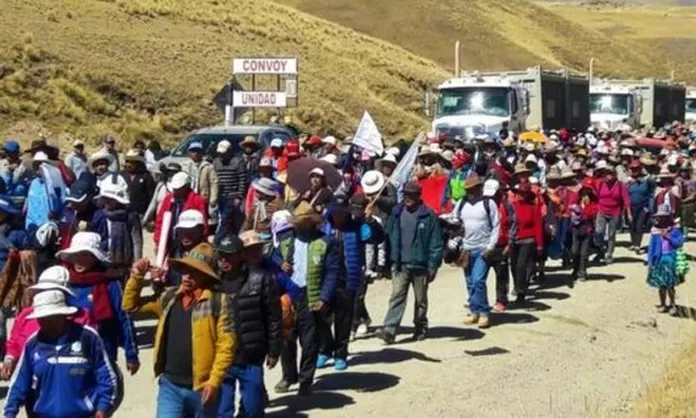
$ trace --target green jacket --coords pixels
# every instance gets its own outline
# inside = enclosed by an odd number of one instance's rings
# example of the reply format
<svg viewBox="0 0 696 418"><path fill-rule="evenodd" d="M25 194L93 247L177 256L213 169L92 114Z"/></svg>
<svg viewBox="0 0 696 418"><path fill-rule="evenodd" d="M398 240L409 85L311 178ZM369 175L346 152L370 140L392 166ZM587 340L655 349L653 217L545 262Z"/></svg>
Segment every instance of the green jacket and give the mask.
<svg viewBox="0 0 696 418"><path fill-rule="evenodd" d="M443 253L443 243L442 234L438 218L433 211L423 204L417 211L418 215L418 224L411 250L412 257L410 261L402 265L401 258L401 236L400 217L405 205L401 204L395 207L389 219L387 228L387 232L390 242L390 249L391 259L395 267L399 270L403 267L414 269L424 269L431 273L435 273L442 263Z"/></svg>

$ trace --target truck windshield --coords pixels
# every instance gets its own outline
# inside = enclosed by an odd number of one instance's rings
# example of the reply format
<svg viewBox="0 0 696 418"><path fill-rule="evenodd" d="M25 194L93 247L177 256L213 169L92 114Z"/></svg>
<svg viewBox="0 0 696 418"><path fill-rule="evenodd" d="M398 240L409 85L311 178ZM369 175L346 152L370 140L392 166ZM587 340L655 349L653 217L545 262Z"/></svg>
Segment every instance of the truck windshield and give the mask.
<svg viewBox="0 0 696 418"><path fill-rule="evenodd" d="M590 109L591 113L605 113L621 115L628 115L630 108L630 96L627 94L591 94L590 103Z"/></svg>
<svg viewBox="0 0 696 418"><path fill-rule="evenodd" d="M696 113L696 98L690 98L686 99L686 111L689 113Z"/></svg>
<svg viewBox="0 0 696 418"><path fill-rule="evenodd" d="M496 87L489 88L462 88L444 89L439 92L437 111L437 117L459 115L472 115L477 114L504 117L509 116L509 112L508 88Z"/></svg>

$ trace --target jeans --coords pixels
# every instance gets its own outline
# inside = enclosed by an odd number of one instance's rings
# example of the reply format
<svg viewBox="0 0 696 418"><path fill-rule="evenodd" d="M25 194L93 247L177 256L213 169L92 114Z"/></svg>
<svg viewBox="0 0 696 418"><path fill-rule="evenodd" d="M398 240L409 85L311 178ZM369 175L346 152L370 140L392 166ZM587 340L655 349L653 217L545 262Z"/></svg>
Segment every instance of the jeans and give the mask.
<svg viewBox="0 0 696 418"><path fill-rule="evenodd" d="M334 294L330 309L321 314L321 320L317 324L317 332L319 339L319 353L331 358L346 360L348 355L348 346L350 339L353 311L353 297L351 293L345 289L337 289ZM331 327L333 323L334 333L332 336Z"/></svg>
<svg viewBox="0 0 696 418"><path fill-rule="evenodd" d="M239 382L241 401L244 411L244 418L260 418L264 416L264 373L262 365L250 364L245 365L236 365L230 368L227 373L225 379L218 395L220 402L218 416L223 417L235 417L235 402L236 384Z"/></svg>
<svg viewBox="0 0 696 418"><path fill-rule="evenodd" d="M620 219L620 215L614 216L600 213L597 217L596 222L596 236L598 247L605 249L605 258L612 259L616 240L616 234Z"/></svg>
<svg viewBox="0 0 696 418"><path fill-rule="evenodd" d="M488 273L489 267L487 260L483 256L483 251L471 251L470 260L468 268L464 271L467 289L469 297L468 302L471 313L475 315L488 315L491 309L488 302L486 281Z"/></svg>
<svg viewBox="0 0 696 418"><path fill-rule="evenodd" d="M215 237L215 242L218 243L226 234L238 234L245 220L245 216L243 210L238 206L236 206L232 200L221 200L219 204L219 220Z"/></svg>
<svg viewBox="0 0 696 418"><path fill-rule="evenodd" d="M281 356L281 360L283 380L289 383L293 384L298 382L302 385L311 385L313 382L318 354L319 346L319 342L316 329L316 324L321 318L320 313L316 313L311 311L305 298L298 301L293 301L296 314L296 323L295 328L291 337L284 345ZM302 349L299 372L297 364L297 342L298 338Z"/></svg>
<svg viewBox="0 0 696 418"><path fill-rule="evenodd" d="M586 272L591 242L592 238L590 234L582 234L577 232L573 234L572 247L573 270L572 275L576 278L581 279L585 279L587 275Z"/></svg>
<svg viewBox="0 0 696 418"><path fill-rule="evenodd" d="M512 268L516 295L525 295L527 292L530 280L534 272L536 257L536 243L534 239L528 239L516 244L512 257Z"/></svg>
<svg viewBox="0 0 696 418"><path fill-rule="evenodd" d="M5 351L5 347L8 335L7 328L7 321L11 315L11 309L0 308L0 354L4 359Z"/></svg>
<svg viewBox="0 0 696 418"><path fill-rule="evenodd" d="M639 207L641 208L632 208L631 211L633 219L629 226L630 228L631 245L635 247L641 247L644 233L649 230L648 226L649 212L646 208Z"/></svg>
<svg viewBox="0 0 696 418"><path fill-rule="evenodd" d="M409 285L413 287L415 299L414 310L414 325L416 333L425 332L428 326L427 312L428 308L428 299L427 294L428 288L427 273L423 270L414 270L406 268L402 268L392 279L392 292L389 300L388 309L384 321L384 331L390 335L395 335L398 327L400 326L406 308Z"/></svg>
<svg viewBox="0 0 696 418"><path fill-rule="evenodd" d="M203 407L201 404L201 392L194 391L190 388L178 386L170 381L165 375L161 375L159 379L159 391L157 399L157 405L156 418L177 418L187 416L198 418L214 418L218 416L218 408L220 396L216 396L216 400Z"/></svg>

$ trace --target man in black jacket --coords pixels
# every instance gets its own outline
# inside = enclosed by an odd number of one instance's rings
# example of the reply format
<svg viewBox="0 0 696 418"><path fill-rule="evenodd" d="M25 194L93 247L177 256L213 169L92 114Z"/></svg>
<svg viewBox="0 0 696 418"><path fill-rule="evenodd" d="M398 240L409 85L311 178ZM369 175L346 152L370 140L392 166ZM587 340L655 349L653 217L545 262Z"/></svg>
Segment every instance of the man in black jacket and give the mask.
<svg viewBox="0 0 696 418"><path fill-rule="evenodd" d="M222 238L217 248L217 266L222 282L222 290L234 299L236 332L238 337L238 347L233 367L229 369L221 390L220 416L234 416L235 383L239 382L243 417L260 417L264 416L265 398L265 391L263 379L263 362L271 369L276 365L282 349L281 311L279 294L273 279L268 271L251 264L250 252L264 243L258 239L247 240L246 245L237 235L229 235Z"/></svg>
<svg viewBox="0 0 696 418"><path fill-rule="evenodd" d="M142 219L154 194L156 186L154 179L151 174L147 171L144 157L139 154L137 150L129 150L126 155L125 160L125 171L122 175L128 186L128 191L130 198L130 208L138 214Z"/></svg>

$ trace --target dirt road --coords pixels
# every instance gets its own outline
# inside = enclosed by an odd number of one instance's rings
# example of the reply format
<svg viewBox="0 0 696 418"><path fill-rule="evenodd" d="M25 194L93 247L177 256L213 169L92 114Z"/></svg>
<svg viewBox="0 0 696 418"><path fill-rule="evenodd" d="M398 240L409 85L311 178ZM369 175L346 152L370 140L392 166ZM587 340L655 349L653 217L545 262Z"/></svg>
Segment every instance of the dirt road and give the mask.
<svg viewBox="0 0 696 418"><path fill-rule="evenodd" d="M345 372L336 372L330 368L317 373L315 395L310 398L274 394L272 388L280 377L279 367L268 372L266 379L273 403L268 412L270 417L396 417L409 416L432 417L566 417L627 415L646 382L658 377L666 360L675 354L686 340L696 335L696 322L655 313L656 293L645 285L645 268L640 259L619 247L613 266L590 269L591 280L572 289L567 286L567 273L555 271L552 263L545 281L527 307L496 315L493 327L484 331L461 325L466 295L459 270L448 268L442 270L430 289L429 338L422 342L410 341L412 309L407 309L403 330L395 345L386 347L372 337L351 344L350 368ZM152 372L152 349L143 347L141 357L143 366L138 376L126 378L126 399L117 417L136 418L154 416L157 388ZM369 288L368 305L376 325L381 324L390 290L390 281L379 281ZM689 306L693 301L695 283L688 281L678 289L679 304ZM154 322L138 322L140 338L149 348ZM693 254L696 244L690 242L687 248ZM489 282L491 292L494 280L491 274Z"/></svg>

